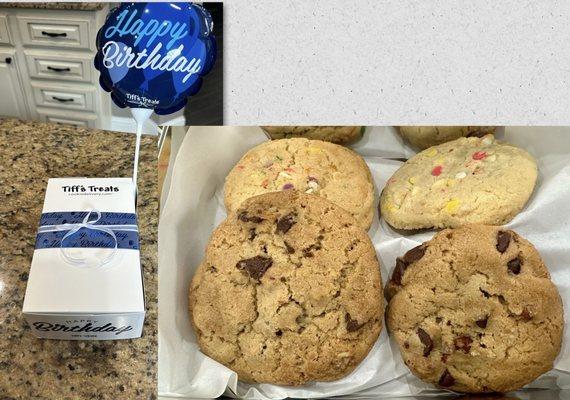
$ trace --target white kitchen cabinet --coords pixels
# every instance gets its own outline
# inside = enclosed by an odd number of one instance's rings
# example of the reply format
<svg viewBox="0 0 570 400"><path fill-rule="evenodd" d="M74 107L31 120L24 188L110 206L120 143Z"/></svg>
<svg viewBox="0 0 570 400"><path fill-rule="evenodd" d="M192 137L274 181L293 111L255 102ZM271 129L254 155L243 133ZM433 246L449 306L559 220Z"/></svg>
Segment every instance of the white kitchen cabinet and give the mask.
<svg viewBox="0 0 570 400"><path fill-rule="evenodd" d="M93 29L90 26L92 21L88 18L73 17L69 18L64 14L63 20L58 18L54 20L53 16L33 15L17 15L16 17L19 31L21 32L21 38L24 45L35 45L43 47L66 47L82 49L95 49L95 35L90 34ZM58 10L57 13L63 12Z"/></svg>
<svg viewBox="0 0 570 400"><path fill-rule="evenodd" d="M37 110L41 122L47 122L74 125L80 127L84 127L95 128L100 126L100 122L97 115L92 113L77 112L66 110L62 110L54 108L42 108L38 107Z"/></svg>
<svg viewBox="0 0 570 400"><path fill-rule="evenodd" d="M71 110L95 111L95 89L93 85L85 84L72 84L60 82L34 82L32 84L32 90L34 95L34 99L36 107L52 107Z"/></svg>
<svg viewBox="0 0 570 400"><path fill-rule="evenodd" d="M8 27L8 20L6 14L0 14L0 44L10 44L11 40Z"/></svg>
<svg viewBox="0 0 570 400"><path fill-rule="evenodd" d="M25 116L25 108L23 103L22 92L19 82L18 75L15 64L15 51L12 49L0 49L0 89L1 93L0 98L0 115L21 118Z"/></svg>
<svg viewBox="0 0 570 400"><path fill-rule="evenodd" d="M112 116L110 95L103 90L98 83L99 73L95 69L93 63L96 50L95 42L97 31L102 25L109 10L108 4L99 4L92 10L15 8L4 7L0 4L0 116L13 116L28 119L110 129L112 124Z"/></svg>
<svg viewBox="0 0 570 400"><path fill-rule="evenodd" d="M68 81L91 82L96 72L93 63L93 56L90 54L70 54L67 51L60 55L57 51L35 50L25 49L24 54L26 58L26 64L30 78L47 79L58 81Z"/></svg>

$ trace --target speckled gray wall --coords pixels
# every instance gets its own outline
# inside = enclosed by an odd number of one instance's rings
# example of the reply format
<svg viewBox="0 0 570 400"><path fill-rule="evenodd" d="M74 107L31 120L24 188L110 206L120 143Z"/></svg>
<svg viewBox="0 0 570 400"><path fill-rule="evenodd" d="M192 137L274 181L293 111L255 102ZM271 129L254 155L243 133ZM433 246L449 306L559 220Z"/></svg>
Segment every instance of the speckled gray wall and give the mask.
<svg viewBox="0 0 570 400"><path fill-rule="evenodd" d="M389 125L421 123L460 124L570 124L570 1L431 1L325 0L311 1L257 0L253 1L225 0L225 79L224 84L225 124L385 124Z"/></svg>

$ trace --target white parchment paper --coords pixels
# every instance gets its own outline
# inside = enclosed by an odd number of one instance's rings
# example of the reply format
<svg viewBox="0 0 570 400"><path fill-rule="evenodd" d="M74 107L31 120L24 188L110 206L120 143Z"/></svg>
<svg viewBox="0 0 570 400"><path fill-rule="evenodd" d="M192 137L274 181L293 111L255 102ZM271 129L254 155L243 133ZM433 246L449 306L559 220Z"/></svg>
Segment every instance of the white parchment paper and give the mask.
<svg viewBox="0 0 570 400"><path fill-rule="evenodd" d="M236 373L200 353L188 314L188 287L195 270L204 256L204 249L213 230L226 216L222 201L225 176L247 150L268 139L258 127L191 127L178 153L173 169L172 181L159 226L159 395L166 397L191 398L211 398L226 394L252 399L296 397L309 398L353 395L358 393L369 396L396 396L444 393L414 377L403 363L396 344L389 339L385 328L367 358L348 376L335 382L309 384L299 387L287 387L264 384L249 385L238 382ZM500 134L503 139L526 149L537 158L539 166L539 182L525 209L508 226L536 245L548 267L564 301L566 322L570 319L570 130L565 128L508 128ZM353 146L365 159L372 172L378 193L392 175L403 163L390 158L404 158L414 153L399 137L391 127L368 127L362 140ZM384 283L395 264L396 257L433 236L434 231L403 235L395 231L376 216L369 232L382 266L381 271ZM563 347L553 370L528 386L539 388L570 388L570 332L565 330Z"/></svg>

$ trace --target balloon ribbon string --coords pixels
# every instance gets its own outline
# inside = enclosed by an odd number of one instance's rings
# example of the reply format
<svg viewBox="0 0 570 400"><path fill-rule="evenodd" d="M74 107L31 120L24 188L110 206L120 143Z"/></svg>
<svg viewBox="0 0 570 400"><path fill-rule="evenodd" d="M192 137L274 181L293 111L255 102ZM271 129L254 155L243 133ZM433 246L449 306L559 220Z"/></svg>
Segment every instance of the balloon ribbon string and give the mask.
<svg viewBox="0 0 570 400"><path fill-rule="evenodd" d="M137 126L136 139L135 150L134 163L133 176L134 196L136 202L137 186L138 166L140 150L140 145L142 133L142 128L143 124L142 123L137 121Z"/></svg>

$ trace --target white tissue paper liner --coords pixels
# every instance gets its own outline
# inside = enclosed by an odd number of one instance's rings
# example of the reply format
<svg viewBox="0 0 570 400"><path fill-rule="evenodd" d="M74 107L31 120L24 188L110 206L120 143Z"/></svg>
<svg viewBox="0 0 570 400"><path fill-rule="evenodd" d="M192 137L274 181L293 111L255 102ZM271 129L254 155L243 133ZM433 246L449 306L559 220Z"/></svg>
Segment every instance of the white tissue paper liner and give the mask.
<svg viewBox="0 0 570 400"><path fill-rule="evenodd" d="M223 204L223 186L225 177L246 151L267 139L262 130L256 127L191 127L188 132L175 161L170 188L159 224L159 395L166 397L191 398L212 398L223 394L251 399L283 398L287 397L312 398L358 394L369 396L438 395L446 393L424 383L412 375L403 363L396 344L390 340L384 327L378 341L365 359L349 376L334 382L312 383L296 388L265 384L245 384L238 381L237 374L201 353L188 314L188 287L195 270L202 260L207 242L213 230L226 216ZM500 132L500 137L527 150L538 159L539 178L535 191L524 209L508 226L533 243L540 252L563 299L566 322L570 317L570 128L521 128L513 127ZM367 128L363 139L352 147L363 155L372 172L377 194L403 162L387 158L406 158L415 152L404 144L394 128L388 127ZM384 284L390 275L396 258L411 248L431 238L435 231L404 235L392 229L376 215L369 233L377 252ZM562 349L555 363L555 368L528 386L534 388L570 389L570 347L568 343L570 332L565 329Z"/></svg>

